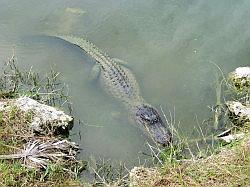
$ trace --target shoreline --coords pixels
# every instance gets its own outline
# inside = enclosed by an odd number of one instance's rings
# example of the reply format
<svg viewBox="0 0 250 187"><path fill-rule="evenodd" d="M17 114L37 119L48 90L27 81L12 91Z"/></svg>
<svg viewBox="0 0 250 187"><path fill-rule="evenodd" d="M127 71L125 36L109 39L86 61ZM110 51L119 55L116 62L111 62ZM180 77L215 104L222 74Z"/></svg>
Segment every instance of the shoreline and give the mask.
<svg viewBox="0 0 250 187"><path fill-rule="evenodd" d="M75 186L92 186L95 184L83 184L78 176L83 170L87 169L87 162L77 160L76 158L78 147L75 143L68 141L67 135L72 126L73 117L66 114L55 107L56 95L50 95L54 90L49 90L47 95L40 95L38 90L45 85L40 85L33 90L34 86L37 82L39 76L35 73L25 72L21 72L14 63L14 59L10 59L9 63L11 71L14 71L16 76L12 81L12 85L3 85L7 89L1 93L0 112L1 116L0 145L0 184L3 186ZM227 111L227 119L234 125L216 137L222 141L221 146L212 155L203 157L195 155L192 159L186 159L182 158L182 150L189 144L177 145L173 145L169 148L152 156L162 162L160 166L156 164L154 168L145 168L141 166L134 167L129 173L129 178L123 176L119 181L106 182L103 177L103 181L95 183L104 186L181 186L185 185L202 186L244 185L250 182L250 176L248 175L250 160L250 135L249 131L250 115L249 93L250 77L250 67L244 67L241 72L239 68L229 74L228 80L223 80L227 88L230 89L231 100L224 103L218 102L220 109L215 111L215 126L217 127L223 111ZM32 89L22 88L22 84L28 83ZM240 177L234 176L235 171ZM219 88L220 94L225 94ZM30 81L35 78L36 82ZM17 86L18 82L21 86ZM26 80L22 82L25 77ZM28 97L21 97L24 95Z"/></svg>

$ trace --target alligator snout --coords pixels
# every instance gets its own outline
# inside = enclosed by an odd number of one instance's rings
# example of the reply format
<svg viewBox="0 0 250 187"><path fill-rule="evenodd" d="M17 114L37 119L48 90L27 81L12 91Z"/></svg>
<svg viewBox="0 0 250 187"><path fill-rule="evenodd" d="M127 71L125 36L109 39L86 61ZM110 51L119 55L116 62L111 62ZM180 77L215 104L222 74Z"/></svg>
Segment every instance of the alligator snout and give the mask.
<svg viewBox="0 0 250 187"><path fill-rule="evenodd" d="M147 128L149 132L149 133L157 143L161 144L163 146L169 146L172 141L172 136L168 129L164 126L166 125L162 123L154 123L156 124L151 125L153 124L147 125L146 129Z"/></svg>
<svg viewBox="0 0 250 187"><path fill-rule="evenodd" d="M141 124L144 125L149 134L155 141L163 146L168 146L172 141L172 135L170 132L169 128L166 127L161 118L157 110L148 104L144 104L142 105L137 107L136 117L136 121Z"/></svg>

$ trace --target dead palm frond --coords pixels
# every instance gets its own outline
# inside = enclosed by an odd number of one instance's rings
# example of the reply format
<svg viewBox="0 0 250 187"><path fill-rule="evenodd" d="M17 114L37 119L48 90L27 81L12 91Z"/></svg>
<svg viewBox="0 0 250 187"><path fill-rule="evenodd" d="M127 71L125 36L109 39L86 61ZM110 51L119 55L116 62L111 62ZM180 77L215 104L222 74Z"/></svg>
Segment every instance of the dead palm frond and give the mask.
<svg viewBox="0 0 250 187"><path fill-rule="evenodd" d="M25 166L33 168L42 168L46 169L49 164L54 163L63 162L66 160L73 160L77 162L75 158L77 151L79 148L72 142L67 141L69 140L55 140L53 141L49 140L44 142L38 139L38 140L31 141L24 145L24 147L19 153L6 155L0 155L0 159L20 159L23 163Z"/></svg>

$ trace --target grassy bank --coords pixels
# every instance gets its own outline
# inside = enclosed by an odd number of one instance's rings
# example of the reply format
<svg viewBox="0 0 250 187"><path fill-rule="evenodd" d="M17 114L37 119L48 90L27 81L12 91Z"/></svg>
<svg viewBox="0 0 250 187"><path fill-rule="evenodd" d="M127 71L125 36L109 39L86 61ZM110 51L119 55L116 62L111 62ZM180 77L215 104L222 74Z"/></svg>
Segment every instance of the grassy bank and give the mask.
<svg viewBox="0 0 250 187"><path fill-rule="evenodd" d="M223 121L224 128L227 128L225 135L232 134L230 135L241 134L245 137L241 140L234 139L229 143L224 142L211 154L213 155L200 159L194 159L181 162L175 162L175 164L166 162L162 170L162 175L160 179L154 183L154 186L249 186L250 182L250 126L249 111L246 113L246 107L249 107L250 97L250 84L249 75L245 74L249 71L249 68L238 68L227 76L223 74L222 70L217 66L221 73L220 81L217 81L216 90L217 106L216 106L214 119L217 129L219 120ZM240 105L234 108L229 104L232 102L225 102L225 100L230 101L241 101ZM223 97L224 102L220 101Z"/></svg>
<svg viewBox="0 0 250 187"><path fill-rule="evenodd" d="M250 182L250 115L249 111L250 101L250 83L249 76L245 75L249 68L237 68L237 71L230 73L228 79L219 68L222 75L216 83L216 105L211 108L214 113L214 134L206 138L201 130L200 134L202 135L201 140L188 140L179 136L178 132L174 129L174 136L178 139L176 143L166 150L162 151L154 147L151 149L156 160L159 160L160 167L153 169L140 167L134 168L130 174L130 178L134 186L194 186L249 186ZM217 145L214 147L209 144L207 140L217 141ZM198 148L198 152L192 152L192 143ZM239 73L239 69L243 69L243 78L240 77L241 73ZM204 147L202 149L199 144L203 142Z"/></svg>
<svg viewBox="0 0 250 187"><path fill-rule="evenodd" d="M220 153L210 156L207 158L193 161L191 160L183 163L177 164L166 164L162 169L162 174L161 179L155 182L154 186L246 186L250 184L250 135L247 134L246 138L242 141L231 144L221 148Z"/></svg>
<svg viewBox="0 0 250 187"><path fill-rule="evenodd" d="M43 169L37 168L30 168L24 165L22 161L18 159L9 159L7 160L0 160L0 186L66 186L75 184L79 185L77 177L78 171L76 170L81 170L85 166L76 163L69 160L66 162L62 160L59 160L55 163L50 163L47 167ZM1 129L0 134L0 155L11 155L15 153L19 153L24 148L25 144L35 138L41 140L54 139L53 135L46 136L42 135L35 135L29 127L30 120L32 118L30 114L26 114L19 110L15 106L8 112L4 112L0 113L1 116L0 121L1 121L0 126Z"/></svg>
<svg viewBox="0 0 250 187"><path fill-rule="evenodd" d="M53 155L53 159L51 163L48 159L51 154L44 154L44 160L40 159L37 157L32 158L34 162L47 167L31 167L31 165L25 157L16 158L14 157L20 155L25 151L30 151L32 155L36 153L34 150L38 147L40 142L43 143L44 150L49 146L45 147L48 143L57 142L66 137L56 136L52 132L48 132L46 135L35 133L30 126L33 116L33 112L24 112L14 105L10 105L9 109L0 111L0 186L61 186L81 186L78 178L78 174L85 166L85 162L80 162L70 159L66 160L62 157L57 157L57 155ZM18 67L13 56L5 65L0 78L0 100L3 105L8 105L14 99L24 95L37 100L42 103L54 106L61 109L65 104L69 104L67 95L65 91L65 85L60 83L59 74L52 69L48 74L41 76L30 69L27 71Z"/></svg>

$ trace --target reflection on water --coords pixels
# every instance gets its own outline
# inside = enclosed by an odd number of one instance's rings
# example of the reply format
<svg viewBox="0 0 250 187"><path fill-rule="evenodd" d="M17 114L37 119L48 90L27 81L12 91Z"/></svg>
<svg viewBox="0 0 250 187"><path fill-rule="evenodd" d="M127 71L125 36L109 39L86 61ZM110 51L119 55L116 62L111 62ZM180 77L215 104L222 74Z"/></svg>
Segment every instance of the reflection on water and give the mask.
<svg viewBox="0 0 250 187"><path fill-rule="evenodd" d="M92 155L135 163L138 163L138 157L146 147L145 142L147 138L129 117L126 110L118 103L108 96L101 90L96 81L90 79L90 74L94 61L80 49L67 43L52 37L47 37L45 33L52 32L82 36L86 36L101 49L113 57L125 60L137 78L140 85L142 94L147 101L158 108L162 107L166 111L171 110L175 107L177 121L180 121L179 131L185 133L186 136L193 136L193 127L197 125L196 115L200 121L209 117L210 113L208 106L214 105L215 99L214 88L216 69L210 62L218 64L226 73L238 66L249 65L250 29L249 14L250 2L246 0L237 1L229 0L216 1L196 0L188 1L182 0L154 1L110 0L106 1L96 0L76 0L72 1L62 0L45 0L40 2L33 0L19 1L0 0L0 61L4 61L11 56L13 45L20 65L31 66L41 72L46 72L53 64L62 74L62 78L69 86L74 106L73 113L76 119L80 119L83 123L76 123L70 137L81 145L82 150L79 156L83 158ZM210 129L210 127L201 127L205 129Z"/></svg>

